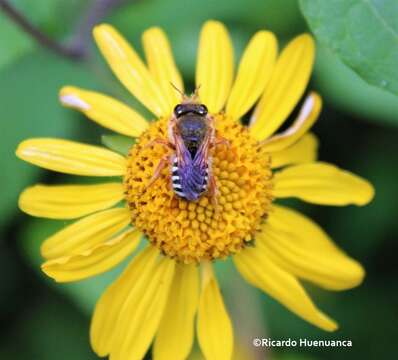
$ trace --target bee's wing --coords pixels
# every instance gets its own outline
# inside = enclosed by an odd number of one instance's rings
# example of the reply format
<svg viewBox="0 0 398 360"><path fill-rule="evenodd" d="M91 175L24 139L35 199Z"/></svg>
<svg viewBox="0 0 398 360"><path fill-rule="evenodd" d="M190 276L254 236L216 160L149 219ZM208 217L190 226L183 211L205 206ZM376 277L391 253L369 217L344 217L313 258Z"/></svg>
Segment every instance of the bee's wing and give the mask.
<svg viewBox="0 0 398 360"><path fill-rule="evenodd" d="M202 167L206 167L208 162L210 145L211 143L212 133L209 131L206 135L199 148L193 160L194 164L199 166Z"/></svg>
<svg viewBox="0 0 398 360"><path fill-rule="evenodd" d="M176 149L176 155L177 161L180 167L183 166L188 165L191 161L190 153L186 147L184 142L180 135L179 135L177 131L174 130L173 133L174 144Z"/></svg>

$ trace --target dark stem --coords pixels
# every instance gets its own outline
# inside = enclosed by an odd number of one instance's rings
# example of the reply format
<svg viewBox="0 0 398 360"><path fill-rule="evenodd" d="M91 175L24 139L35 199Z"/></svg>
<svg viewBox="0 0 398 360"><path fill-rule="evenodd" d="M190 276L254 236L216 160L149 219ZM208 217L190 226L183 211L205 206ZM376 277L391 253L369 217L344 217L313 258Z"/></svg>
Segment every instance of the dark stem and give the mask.
<svg viewBox="0 0 398 360"><path fill-rule="evenodd" d="M97 24L113 9L121 5L126 0L93 0L86 13L80 20L77 26L76 32L71 44L71 46L74 50L82 55L82 57L86 57L88 54L88 50L92 37L92 28Z"/></svg>
<svg viewBox="0 0 398 360"><path fill-rule="evenodd" d="M93 0L87 12L83 17L79 24L75 35L70 45L63 45L52 39L40 30L33 24L11 4L10 4L8 0L0 0L0 9L24 31L34 39L42 46L61 56L74 60L81 60L88 56L88 45L90 41L91 31L92 27L97 23L112 9L122 3L122 0Z"/></svg>

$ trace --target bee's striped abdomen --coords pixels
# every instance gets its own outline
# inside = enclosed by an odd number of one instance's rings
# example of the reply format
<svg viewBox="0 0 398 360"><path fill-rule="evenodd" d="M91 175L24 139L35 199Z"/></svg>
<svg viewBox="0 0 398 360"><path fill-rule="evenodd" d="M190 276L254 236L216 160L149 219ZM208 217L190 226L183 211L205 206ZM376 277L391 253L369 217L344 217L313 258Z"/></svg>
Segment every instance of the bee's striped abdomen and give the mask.
<svg viewBox="0 0 398 360"><path fill-rule="evenodd" d="M177 160L177 158L174 158L172 166L172 183L173 189L176 194L181 197L185 197L185 195L183 191L182 190L181 179L179 175Z"/></svg>
<svg viewBox="0 0 398 360"><path fill-rule="evenodd" d="M186 199L190 201L197 200L203 192L207 191L209 173L208 175L208 166L206 165L205 169L198 169L194 167L192 163L182 168L179 168L177 158L175 157L172 164L171 173L172 186L175 193L180 197Z"/></svg>

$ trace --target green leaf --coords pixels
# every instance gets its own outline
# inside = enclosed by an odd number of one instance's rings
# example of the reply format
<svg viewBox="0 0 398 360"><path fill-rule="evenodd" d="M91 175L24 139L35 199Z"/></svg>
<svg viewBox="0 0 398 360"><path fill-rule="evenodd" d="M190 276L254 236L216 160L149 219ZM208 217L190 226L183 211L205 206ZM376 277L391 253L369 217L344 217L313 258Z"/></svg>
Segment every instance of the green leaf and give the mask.
<svg viewBox="0 0 398 360"><path fill-rule="evenodd" d="M301 8L310 27L321 44L333 51L347 65L351 68L370 84L387 90L398 95L398 23L397 19L398 13L398 2L394 0L338 0L332 1L310 0L300 0Z"/></svg>
<svg viewBox="0 0 398 360"><path fill-rule="evenodd" d="M0 204L0 211L2 215L0 225L8 220L11 212L17 210L17 195L26 185L31 185L40 172L39 168L19 160L15 155L15 151L19 143L26 138L35 137L55 137L72 138L78 127L77 113L66 110L58 103L58 92L60 87L67 83L73 83L84 86L91 87L95 84L94 76L80 64L67 61L42 51L37 51L29 54L7 68L0 72L0 105L1 111L0 132L1 136L0 149L2 156L2 169L3 175L0 180L0 184L2 191L2 200Z"/></svg>
<svg viewBox="0 0 398 360"><path fill-rule="evenodd" d="M111 150L112 150L126 156L128 155L128 152L131 147L135 142L135 139L127 136L119 135L102 135L101 140L103 144Z"/></svg>
<svg viewBox="0 0 398 360"><path fill-rule="evenodd" d="M332 106L353 114L363 119L367 119L379 123L384 122L390 124L398 125L398 97L382 89L372 86L367 83L348 67L341 62L337 56L321 46L317 50L317 54L315 68L314 72L315 76L316 89L325 97L325 101Z"/></svg>

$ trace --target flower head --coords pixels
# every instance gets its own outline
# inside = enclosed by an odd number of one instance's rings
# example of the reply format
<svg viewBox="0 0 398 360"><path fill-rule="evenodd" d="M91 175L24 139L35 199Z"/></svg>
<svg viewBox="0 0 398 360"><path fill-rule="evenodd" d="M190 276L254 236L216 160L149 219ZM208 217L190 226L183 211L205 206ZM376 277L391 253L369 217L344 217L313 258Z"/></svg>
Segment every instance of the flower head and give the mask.
<svg viewBox="0 0 398 360"><path fill-rule="evenodd" d="M149 241L156 246L166 255L186 263L199 262L205 260L213 260L237 253L253 241L262 221L266 218L272 200L270 159L268 155L260 153L257 143L250 135L247 129L237 123L235 119L229 118L224 115L218 115L215 120L217 133L229 142L229 147L221 146L212 152L212 173L217 179L218 192L216 196L217 204L213 203L211 194L207 192L197 201L189 201L177 196L170 185L170 167L165 167L161 178L145 191L146 184L150 181L159 160L168 151L159 146L145 147L150 141L164 136L167 132L167 119L157 121L141 137L138 143L131 148L128 159L128 168L125 178L127 202L131 211L133 224L147 235Z"/></svg>
<svg viewBox="0 0 398 360"><path fill-rule="evenodd" d="M316 161L318 139L309 131L321 111L321 97L313 92L307 96L297 117L291 126L275 135L303 94L309 80L314 58L314 41L306 34L296 37L277 56L277 41L272 33L263 30L255 34L244 51L235 76L233 65L233 49L227 30L220 22L210 21L204 25L200 37L196 78L199 100L210 110L208 119L213 136L206 151L204 175L199 176L205 190L196 201L187 200L173 181L178 153L178 142L170 143L174 107L182 101L181 95L174 87L183 91L183 82L175 64L167 38L161 29L151 28L143 34L146 65L118 32L109 25L100 25L94 29L95 40L114 73L127 89L152 112L155 121L149 123L139 113L109 96L69 86L61 89L60 98L64 105L81 111L98 124L137 140L126 157L101 147L64 140L43 138L26 140L18 146L17 155L24 160L50 170L84 176L118 177L118 181L92 185L36 186L26 189L20 196L20 208L31 215L59 219L80 219L49 238L42 244L43 272L60 282L77 281L106 271L134 252L143 234L147 245L130 263L119 278L109 287L97 303L91 329L91 345L100 356L110 355L113 360L142 359L153 340L154 359L185 359L193 344L195 315L200 348L207 359L230 359L233 351L233 330L212 267L212 261L231 256L241 275L251 284L263 290L301 318L327 331L336 330L336 323L316 307L301 284L302 279L331 290L349 289L361 283L364 273L361 265L341 251L314 222L294 210L275 204L279 198L295 197L311 203L325 205L365 205L373 196L373 188L367 181L327 163ZM254 106L248 127L239 121ZM163 160L167 165L158 167Z"/></svg>

